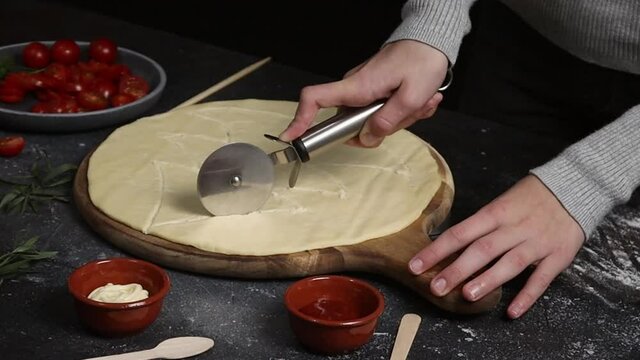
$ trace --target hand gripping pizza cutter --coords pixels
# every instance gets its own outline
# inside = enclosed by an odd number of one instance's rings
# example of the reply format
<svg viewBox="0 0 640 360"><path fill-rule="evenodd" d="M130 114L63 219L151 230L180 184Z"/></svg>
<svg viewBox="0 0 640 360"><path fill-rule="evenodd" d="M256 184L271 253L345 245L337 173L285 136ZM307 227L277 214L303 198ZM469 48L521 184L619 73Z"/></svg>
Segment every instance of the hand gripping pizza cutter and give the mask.
<svg viewBox="0 0 640 360"><path fill-rule="evenodd" d="M274 166L294 163L289 179L289 186L294 188L303 162L307 161L332 145L345 142L358 134L368 117L383 106L385 102L379 101L363 108L349 108L307 130L302 136L290 142L285 142L272 135L265 134L266 138L282 143L286 147L268 154L254 145L243 143L231 143L223 146L215 151L204 161L197 178L197 189L203 206L212 214L217 216L246 214L260 209L270 196L274 184L275 176ZM442 91L451 84L452 75L449 71L447 83L438 90Z"/></svg>
<svg viewBox="0 0 640 360"><path fill-rule="evenodd" d="M383 102L378 102L363 108L348 109L310 128L300 137L290 142L285 142L272 135L265 134L265 137L283 144L284 148L268 154L256 146L246 143L233 143L227 144L216 150L204 161L197 178L197 187L201 202L211 214L218 216L249 213L261 208L271 194L275 178L274 166L294 163L289 179L289 187L295 186L302 163L308 161L319 153L335 144L344 142L358 134L367 118L382 106Z"/></svg>

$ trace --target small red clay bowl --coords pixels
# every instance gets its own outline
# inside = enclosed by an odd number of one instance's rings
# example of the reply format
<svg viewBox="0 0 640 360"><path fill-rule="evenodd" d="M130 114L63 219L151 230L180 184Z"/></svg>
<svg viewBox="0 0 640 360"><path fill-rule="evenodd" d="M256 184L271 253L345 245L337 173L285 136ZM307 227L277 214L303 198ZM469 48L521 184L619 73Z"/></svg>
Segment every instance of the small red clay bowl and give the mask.
<svg viewBox="0 0 640 360"><path fill-rule="evenodd" d="M341 354L351 352L362 346L369 341L375 329L379 317L382 313L384 308L384 299L380 291L363 281L344 276L332 275L324 275L305 278L294 283L287 289L284 298L285 304L289 313L290 325L293 332L300 342L312 351L324 354Z"/></svg>
<svg viewBox="0 0 640 360"><path fill-rule="evenodd" d="M131 335L140 332L154 322L161 310L164 299L170 288L170 280L167 274L162 268L145 261L126 258L112 258L114 259L101 260L90 262L76 269L70 276L68 280L68 288L75 301L75 305L80 321L91 330L100 335L111 337L119 337ZM109 303L94 301L87 297L94 289L108 283L121 284L138 283L149 292L149 297L143 300L129 303Z"/></svg>

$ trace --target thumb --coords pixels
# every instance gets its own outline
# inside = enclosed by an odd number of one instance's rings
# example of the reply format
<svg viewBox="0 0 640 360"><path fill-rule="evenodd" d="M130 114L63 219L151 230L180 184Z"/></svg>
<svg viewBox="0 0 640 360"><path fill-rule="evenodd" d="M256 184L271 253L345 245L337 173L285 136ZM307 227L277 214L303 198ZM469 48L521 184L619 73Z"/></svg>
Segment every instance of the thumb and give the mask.
<svg viewBox="0 0 640 360"><path fill-rule="evenodd" d="M355 82L351 77L340 81L306 87L301 91L300 100L293 120L284 132L279 135L280 139L284 141L290 141L302 135L309 127L320 109L329 107L340 106L364 106L374 100L361 95Z"/></svg>

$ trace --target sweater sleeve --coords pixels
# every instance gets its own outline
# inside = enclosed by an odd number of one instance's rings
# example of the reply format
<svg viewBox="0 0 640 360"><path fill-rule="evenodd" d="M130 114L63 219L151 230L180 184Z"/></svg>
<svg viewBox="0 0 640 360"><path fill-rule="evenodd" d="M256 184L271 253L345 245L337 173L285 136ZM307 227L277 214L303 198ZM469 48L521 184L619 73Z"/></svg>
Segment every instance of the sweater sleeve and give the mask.
<svg viewBox="0 0 640 360"><path fill-rule="evenodd" d="M427 44L443 52L451 64L455 63L463 37L470 31L471 26L469 11L472 5L477 0L408 0L402 8L402 21L385 43L408 39L419 41Z"/></svg>
<svg viewBox="0 0 640 360"><path fill-rule="evenodd" d="M615 121L569 147L551 161L530 171L536 176L550 189L566 209L582 228L587 238L602 219L614 206L628 201L634 191L640 184L640 105L636 105Z"/></svg>

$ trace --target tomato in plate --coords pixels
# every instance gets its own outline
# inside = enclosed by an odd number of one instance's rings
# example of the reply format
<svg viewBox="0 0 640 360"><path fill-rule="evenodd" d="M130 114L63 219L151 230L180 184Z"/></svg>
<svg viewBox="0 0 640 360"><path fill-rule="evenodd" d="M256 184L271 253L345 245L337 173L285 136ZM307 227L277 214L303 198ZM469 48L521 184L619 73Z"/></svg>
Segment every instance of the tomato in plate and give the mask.
<svg viewBox="0 0 640 360"><path fill-rule="evenodd" d="M68 39L60 39L53 44L51 48L51 58L56 62L67 65L74 64L78 62L80 57L80 48L75 41Z"/></svg>
<svg viewBox="0 0 640 360"><path fill-rule="evenodd" d="M40 89L35 92L36 99L37 99L42 102L47 102L59 99L63 97L68 97L69 95L58 92L54 90L48 89Z"/></svg>
<svg viewBox="0 0 640 360"><path fill-rule="evenodd" d="M113 64L107 66L107 67L98 71L98 76L107 79L118 82L122 76L131 75L131 70L127 65L123 64Z"/></svg>
<svg viewBox="0 0 640 360"><path fill-rule="evenodd" d="M25 72L14 72L6 75L4 79L5 84L9 86L16 87L26 92L31 91L37 89L37 81L33 75L29 73Z"/></svg>
<svg viewBox="0 0 640 360"><path fill-rule="evenodd" d="M81 109L78 104L74 97L57 94L58 96L50 98L45 101L41 101L37 103L31 108L31 112L38 113L75 113L80 112Z"/></svg>
<svg viewBox="0 0 640 360"><path fill-rule="evenodd" d="M54 113L76 113L80 111L79 105L75 98L71 97L60 97L59 99L53 100L49 104L49 110Z"/></svg>
<svg viewBox="0 0 640 360"><path fill-rule="evenodd" d="M130 95L124 94L115 94L111 99L111 104L113 107L117 107L122 106L135 101L136 99Z"/></svg>
<svg viewBox="0 0 640 360"><path fill-rule="evenodd" d="M89 48L89 54L90 58L102 63L110 64L115 62L117 57L117 45L111 40L107 38L99 38L91 41Z"/></svg>
<svg viewBox="0 0 640 360"><path fill-rule="evenodd" d="M46 113L50 112L48 111L49 107L47 102L41 101L42 102L38 102L31 107L31 112L36 113Z"/></svg>
<svg viewBox="0 0 640 360"><path fill-rule="evenodd" d="M19 136L9 136L0 138L0 156L7 157L12 157L20 154L23 149L25 145L25 141L23 137Z"/></svg>
<svg viewBox="0 0 640 360"><path fill-rule="evenodd" d="M49 48L45 45L39 42L30 42L23 50L22 55L23 63L27 66L31 68L40 69L45 67L49 64L50 60L50 52Z"/></svg>
<svg viewBox="0 0 640 360"><path fill-rule="evenodd" d="M149 91L149 86L147 82L142 77L134 75L126 75L121 78L119 84L119 93L126 94L131 96L135 99L138 99L146 95Z"/></svg>
<svg viewBox="0 0 640 360"><path fill-rule="evenodd" d="M18 103L22 101L27 93L23 89L12 84L9 84L3 81L0 85L0 102L9 103Z"/></svg>
<svg viewBox="0 0 640 360"><path fill-rule="evenodd" d="M77 102L80 107L86 110L99 110L107 108L109 104L108 100L104 97L96 90L85 90L77 93Z"/></svg>
<svg viewBox="0 0 640 360"><path fill-rule="evenodd" d="M87 62L79 62L77 66L81 69L79 70L90 72L96 74L96 76L101 77L103 72L108 70L109 69L111 65L104 63L103 63L92 59Z"/></svg>
<svg viewBox="0 0 640 360"><path fill-rule="evenodd" d="M63 83L68 81L70 77L70 71L68 67L62 64L58 63L53 63L46 67L43 73Z"/></svg>
<svg viewBox="0 0 640 360"><path fill-rule="evenodd" d="M95 84L93 88L106 99L109 99L116 94L117 90L117 88L113 82L103 79L98 79Z"/></svg>

